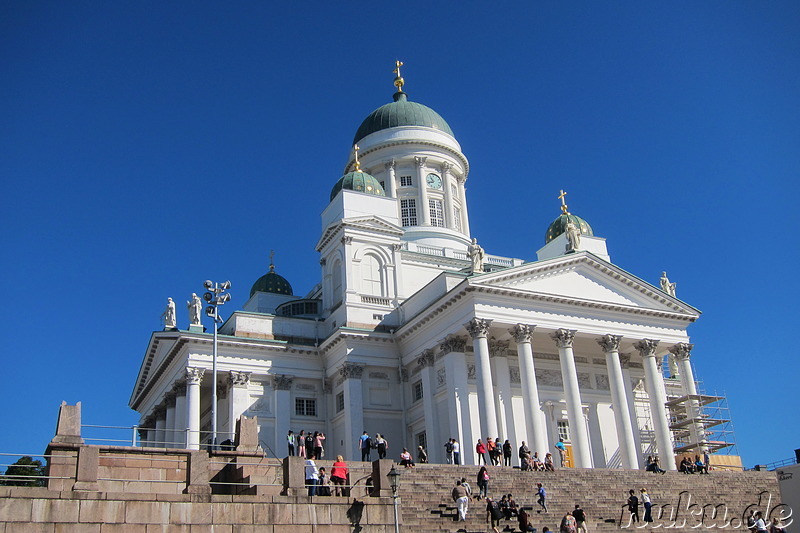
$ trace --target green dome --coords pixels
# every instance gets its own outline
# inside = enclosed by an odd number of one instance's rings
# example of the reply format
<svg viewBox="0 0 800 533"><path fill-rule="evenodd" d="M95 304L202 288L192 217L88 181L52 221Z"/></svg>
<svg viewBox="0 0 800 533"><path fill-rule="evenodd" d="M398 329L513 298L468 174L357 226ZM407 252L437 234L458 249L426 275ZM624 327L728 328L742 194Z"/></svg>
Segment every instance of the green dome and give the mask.
<svg viewBox="0 0 800 533"><path fill-rule="evenodd" d="M444 119L436 112L427 106L414 102L408 101L406 93L397 91L394 95L394 102L382 106L370 113L362 123L355 134L353 144L357 144L363 138L375 132L394 127L403 126L421 126L435 129L454 136L450 127Z"/></svg>
<svg viewBox="0 0 800 533"><path fill-rule="evenodd" d="M385 196L385 192L383 188L376 178L365 172L361 171L353 171L342 176L333 187L330 196L331 202L342 189L352 190L380 196Z"/></svg>
<svg viewBox="0 0 800 533"><path fill-rule="evenodd" d="M252 287L250 293L251 298L256 292L261 292L290 295L293 295L293 291L289 282L283 277L274 272L274 265L270 265L270 270L256 281Z"/></svg>
<svg viewBox="0 0 800 533"><path fill-rule="evenodd" d="M548 243L565 232L568 220L570 220L580 229L581 235L593 236L593 231L590 225L582 218L572 214L562 214L551 223L547 230L546 235L545 242Z"/></svg>

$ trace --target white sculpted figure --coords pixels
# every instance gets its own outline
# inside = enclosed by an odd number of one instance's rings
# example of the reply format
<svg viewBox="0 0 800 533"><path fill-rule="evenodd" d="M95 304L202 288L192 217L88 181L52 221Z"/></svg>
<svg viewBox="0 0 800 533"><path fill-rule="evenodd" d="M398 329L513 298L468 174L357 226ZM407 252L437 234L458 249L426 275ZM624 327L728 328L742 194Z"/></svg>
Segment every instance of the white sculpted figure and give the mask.
<svg viewBox="0 0 800 533"><path fill-rule="evenodd" d="M192 293L192 297L190 301L187 301L187 306L189 313L190 325L201 325L201 316L202 302L200 298L195 294L197 293Z"/></svg>
<svg viewBox="0 0 800 533"><path fill-rule="evenodd" d="M663 291L671 296L676 297L676 287L677 283L671 283L666 274L666 272L662 272L660 280L660 286Z"/></svg>
<svg viewBox="0 0 800 533"><path fill-rule="evenodd" d="M473 273L478 272L483 272L483 264L485 256L484 251L481 246L477 244L477 239L473 237L472 243L469 247L469 251L470 257L472 263L471 268Z"/></svg>
<svg viewBox="0 0 800 533"><path fill-rule="evenodd" d="M567 241L566 251L577 251L580 247L580 238L581 232L577 225L572 222L569 218L565 231L567 237Z"/></svg>
<svg viewBox="0 0 800 533"><path fill-rule="evenodd" d="M167 328L176 328L176 307L174 302L172 298L168 298L167 306L161 316L162 321L166 329Z"/></svg>

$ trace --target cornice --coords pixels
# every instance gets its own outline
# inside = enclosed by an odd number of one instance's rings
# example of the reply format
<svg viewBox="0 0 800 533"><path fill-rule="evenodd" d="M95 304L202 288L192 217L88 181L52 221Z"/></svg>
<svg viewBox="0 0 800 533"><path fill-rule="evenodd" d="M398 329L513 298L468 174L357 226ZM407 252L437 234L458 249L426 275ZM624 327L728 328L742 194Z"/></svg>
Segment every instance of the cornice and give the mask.
<svg viewBox="0 0 800 533"><path fill-rule="evenodd" d="M361 331L349 330L341 328L334 333L322 342L319 347L319 351L320 355L325 355L338 344L347 340L356 340L377 343L382 343L393 342L393 338L391 334L365 330Z"/></svg>
<svg viewBox="0 0 800 533"><path fill-rule="evenodd" d="M398 238L404 234L404 230L400 227L385 221L379 217L374 216L355 219L343 219L339 221L334 225L330 226L326 229L316 245L315 250L320 251L341 232L349 229L358 230L363 230L375 234L381 234ZM375 221L379 223L378 226L373 226L362 223L367 221Z"/></svg>
<svg viewBox="0 0 800 533"><path fill-rule="evenodd" d="M398 140L382 142L363 151L359 152L359 157L362 161L370 154L382 149L397 146L413 144L418 145L435 147L446 151L454 156L462 162L464 169L464 180L466 181L469 171L469 162L463 154L449 146L431 141L408 139ZM345 174L351 171L354 167L354 160L347 162L344 172Z"/></svg>

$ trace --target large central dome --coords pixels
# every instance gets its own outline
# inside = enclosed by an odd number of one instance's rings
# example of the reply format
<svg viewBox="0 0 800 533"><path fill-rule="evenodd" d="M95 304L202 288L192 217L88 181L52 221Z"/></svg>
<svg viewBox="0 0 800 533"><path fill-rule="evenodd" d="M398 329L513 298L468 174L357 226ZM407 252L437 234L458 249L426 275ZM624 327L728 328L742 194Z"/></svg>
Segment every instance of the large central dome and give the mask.
<svg viewBox="0 0 800 533"><path fill-rule="evenodd" d="M375 110L366 117L356 132L353 143L356 144L368 135L385 129L402 126L418 126L436 129L454 137L452 130L445 120L435 111L424 105L414 102L408 101L406 93L399 91L393 95L394 102L386 104Z"/></svg>

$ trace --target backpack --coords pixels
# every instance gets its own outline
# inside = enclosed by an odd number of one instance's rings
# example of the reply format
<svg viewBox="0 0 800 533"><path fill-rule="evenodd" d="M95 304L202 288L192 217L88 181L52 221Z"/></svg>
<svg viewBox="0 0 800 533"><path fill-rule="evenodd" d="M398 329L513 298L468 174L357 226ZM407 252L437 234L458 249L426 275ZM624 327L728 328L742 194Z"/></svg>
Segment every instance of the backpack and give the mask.
<svg viewBox="0 0 800 533"><path fill-rule="evenodd" d="M374 448L373 442L371 438L368 437L365 442L365 444L364 448L366 449L370 449Z"/></svg>
<svg viewBox="0 0 800 533"><path fill-rule="evenodd" d="M452 442L447 442L445 445L446 452L448 453L452 453L453 451L453 446Z"/></svg>

